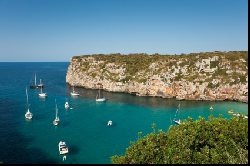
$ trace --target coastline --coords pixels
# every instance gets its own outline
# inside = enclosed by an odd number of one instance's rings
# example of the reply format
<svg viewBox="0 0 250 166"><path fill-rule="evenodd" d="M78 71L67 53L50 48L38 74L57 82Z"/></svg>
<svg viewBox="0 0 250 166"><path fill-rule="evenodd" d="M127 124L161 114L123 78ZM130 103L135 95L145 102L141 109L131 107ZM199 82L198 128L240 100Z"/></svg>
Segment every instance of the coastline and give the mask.
<svg viewBox="0 0 250 166"><path fill-rule="evenodd" d="M236 102L248 104L248 101L246 100L227 99L220 99L218 98L214 100L208 99L182 99L174 97L168 97L162 96L156 95L158 96L148 95L139 95L139 94L134 92L130 92L124 91L125 92L119 91L112 91L105 89L101 89L106 92L117 93L123 93L128 94L139 97L156 97L164 99L173 99L181 101L206 101L217 102L221 101L228 102L226 101L231 102ZM90 90L98 90L98 88L87 88L83 86L82 86L77 85L73 87L80 88ZM72 87L72 85L70 85L67 81L66 85Z"/></svg>
<svg viewBox="0 0 250 166"><path fill-rule="evenodd" d="M227 100L248 103L248 75L247 52L212 52L210 53L199 53L187 55L175 56L153 55L138 54L126 55L114 54L116 55L88 55L73 57L72 58L67 70L66 81L70 86L76 86L91 89L102 89L111 92L120 92L127 93L138 96L147 96L167 98L174 98L177 100L190 100L213 101L223 101Z"/></svg>

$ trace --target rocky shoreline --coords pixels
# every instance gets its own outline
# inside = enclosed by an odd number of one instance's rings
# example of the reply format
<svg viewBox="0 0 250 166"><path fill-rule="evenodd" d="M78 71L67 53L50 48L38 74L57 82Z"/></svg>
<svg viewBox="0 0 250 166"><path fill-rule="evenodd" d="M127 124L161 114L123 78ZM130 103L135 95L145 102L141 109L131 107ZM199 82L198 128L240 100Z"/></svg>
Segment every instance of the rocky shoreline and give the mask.
<svg viewBox="0 0 250 166"><path fill-rule="evenodd" d="M157 60L152 61L144 68L150 70L138 70L132 75L127 72L133 68L140 68L140 66L132 65L126 68L127 63L130 63L123 59L125 55L113 55L110 57L107 55L97 55L74 57L72 58L67 71L66 78L66 82L70 85L92 89L102 88L104 90L112 92L123 92L133 94L139 96L155 96L165 98L175 98L178 100L207 100L211 101L222 100L238 101L248 103L248 72L243 68L236 70L234 69L235 65L222 55L214 54L208 56L198 55L179 56L178 59L173 56L167 58L160 56L157 58L150 56ZM237 63L246 65L246 70L248 67L243 55L239 58ZM218 68L221 70L225 70L225 75L226 81L224 79L221 75L216 74ZM195 57L196 61L191 63L184 60L190 58L189 56ZM238 75L241 80L237 82L237 77L234 75ZM212 62L216 62L217 66L212 66ZM115 61L120 59L124 60L119 63ZM178 63L180 62L186 62L185 65ZM142 55L146 57L150 55ZM230 74L235 72L237 74ZM245 79L243 82L241 78ZM231 80L231 82L225 82ZM159 71L158 69L162 67Z"/></svg>

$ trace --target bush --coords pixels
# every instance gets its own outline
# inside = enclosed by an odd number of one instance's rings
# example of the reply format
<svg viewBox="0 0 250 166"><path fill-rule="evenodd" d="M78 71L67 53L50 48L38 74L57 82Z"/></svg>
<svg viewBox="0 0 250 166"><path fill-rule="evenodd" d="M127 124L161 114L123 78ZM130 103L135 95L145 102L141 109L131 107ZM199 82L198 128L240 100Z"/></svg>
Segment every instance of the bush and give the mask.
<svg viewBox="0 0 250 166"><path fill-rule="evenodd" d="M176 126L170 126L169 131L167 132L160 131L151 133L142 138L139 138L136 142L131 144L126 150L126 154L123 156L111 156L112 163L119 164L248 164L248 123L247 119L239 118L234 117L228 120L220 117L216 118L210 116L207 122L204 118L199 118L198 120L194 121L190 118L180 125Z"/></svg>

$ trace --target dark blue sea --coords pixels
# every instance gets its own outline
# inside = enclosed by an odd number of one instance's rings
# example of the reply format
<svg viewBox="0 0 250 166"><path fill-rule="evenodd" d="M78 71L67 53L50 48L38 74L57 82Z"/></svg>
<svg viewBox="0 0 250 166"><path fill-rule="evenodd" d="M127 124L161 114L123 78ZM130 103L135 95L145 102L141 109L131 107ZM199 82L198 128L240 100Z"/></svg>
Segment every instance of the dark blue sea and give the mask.
<svg viewBox="0 0 250 166"><path fill-rule="evenodd" d="M201 116L206 118L210 115L217 117L222 114L224 118L229 118L232 116L226 112L231 109L244 114L248 114L248 104L237 102L222 101L218 102L192 101L177 101L174 99L164 99L156 97L141 97L120 93L102 92L105 97L109 99L106 103L96 103L95 98L98 91L94 90L75 88L81 95L74 99L70 95L71 88L66 85L66 74L69 63L65 62L55 63L0 63L0 163L82 163L111 163L110 157L114 155L124 155L126 148L130 145L130 141L136 141L138 137L138 132L142 132L144 136L152 131L152 123L156 123L156 128L167 132L170 125L175 125L172 120L176 117L183 119L190 117L197 119ZM44 92L47 92L48 96L45 100L38 97L39 90L30 89L29 86L34 80L34 73L36 73L38 83L40 78L45 85ZM63 139L69 147L69 153L66 161L62 161L62 155L59 155L58 148L58 142ZM27 121L24 116L26 112L26 95L25 90L27 86L28 90L30 110L33 114L32 120ZM58 114L60 119L60 123L57 127L52 124L55 117L55 98L58 106ZM67 98L71 107L65 110L64 105ZM113 121L113 126L106 126L109 120ZM180 106L178 114L175 113L179 104ZM209 110L210 106L213 106L213 111Z"/></svg>

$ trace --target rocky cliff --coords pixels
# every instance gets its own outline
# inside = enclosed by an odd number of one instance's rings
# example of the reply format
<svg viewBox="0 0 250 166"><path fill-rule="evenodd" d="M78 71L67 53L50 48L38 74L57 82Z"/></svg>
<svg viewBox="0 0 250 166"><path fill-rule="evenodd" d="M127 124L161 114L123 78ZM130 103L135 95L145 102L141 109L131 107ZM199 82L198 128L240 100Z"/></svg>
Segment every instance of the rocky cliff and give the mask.
<svg viewBox="0 0 250 166"><path fill-rule="evenodd" d="M187 54L175 55L163 55L155 54L151 55L143 54L132 54L126 55L116 54L104 55L100 54L96 55L85 55L72 57L66 76L66 81L68 84L80 87L96 89L101 88L107 91L116 92L123 92L135 94L139 96L157 96L165 98L175 98L181 100L233 100L237 101L248 102L248 51L241 51L219 52L208 52Z"/></svg>

